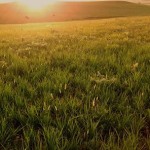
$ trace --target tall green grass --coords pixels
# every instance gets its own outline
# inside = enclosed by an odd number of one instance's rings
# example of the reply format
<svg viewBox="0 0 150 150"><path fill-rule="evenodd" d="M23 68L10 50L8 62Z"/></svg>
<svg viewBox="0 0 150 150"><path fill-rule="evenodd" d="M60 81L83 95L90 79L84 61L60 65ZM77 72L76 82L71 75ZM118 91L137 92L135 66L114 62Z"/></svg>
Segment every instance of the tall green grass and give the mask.
<svg viewBox="0 0 150 150"><path fill-rule="evenodd" d="M81 21L62 23L37 24L17 25L1 25L0 28L0 149L26 150L30 149L67 150L79 149L126 150L150 149L149 131L150 119L150 78L150 35L150 17L134 17L136 18L113 19L86 21Z"/></svg>

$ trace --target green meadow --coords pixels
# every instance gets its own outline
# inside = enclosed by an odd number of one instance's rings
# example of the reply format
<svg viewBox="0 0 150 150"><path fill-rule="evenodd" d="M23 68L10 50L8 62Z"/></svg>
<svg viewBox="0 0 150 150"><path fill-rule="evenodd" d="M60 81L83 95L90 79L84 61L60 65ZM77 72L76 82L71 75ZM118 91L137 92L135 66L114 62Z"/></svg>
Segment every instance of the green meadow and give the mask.
<svg viewBox="0 0 150 150"><path fill-rule="evenodd" d="M32 24L16 25L0 25L0 149L5 150L146 150L150 149L150 25L150 17L129 17L125 18L94 20L78 21L55 23Z"/></svg>

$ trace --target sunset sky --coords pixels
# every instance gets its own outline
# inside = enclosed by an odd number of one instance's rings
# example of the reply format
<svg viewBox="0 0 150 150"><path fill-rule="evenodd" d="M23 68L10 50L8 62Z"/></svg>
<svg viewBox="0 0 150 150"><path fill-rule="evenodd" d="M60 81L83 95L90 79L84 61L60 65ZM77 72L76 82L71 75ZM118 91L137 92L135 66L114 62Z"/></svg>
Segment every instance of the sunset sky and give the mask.
<svg viewBox="0 0 150 150"><path fill-rule="evenodd" d="M0 3L12 2L16 0L0 0ZM64 1L98 1L98 0L64 0ZM126 1L131 1L131 2L140 2L140 1L144 1L144 0L126 0ZM99 0L99 1L105 1L105 0ZM125 0L124 0L125 1Z"/></svg>

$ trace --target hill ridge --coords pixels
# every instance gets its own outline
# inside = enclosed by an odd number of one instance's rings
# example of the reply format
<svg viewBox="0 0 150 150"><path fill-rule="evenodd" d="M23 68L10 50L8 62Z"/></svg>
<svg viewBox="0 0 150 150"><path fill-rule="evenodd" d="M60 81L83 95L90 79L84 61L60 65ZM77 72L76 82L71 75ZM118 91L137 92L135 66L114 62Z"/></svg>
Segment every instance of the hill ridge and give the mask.
<svg viewBox="0 0 150 150"><path fill-rule="evenodd" d="M51 4L42 12L32 12L26 9L22 6L21 5L14 2L12 3L0 4L0 24L16 24L27 23L46 22L69 21L74 20L90 19L99 18L113 18L117 17L138 16L145 16L150 15L150 6L139 4L137 4L125 1L101 1L97 2L62 2Z"/></svg>

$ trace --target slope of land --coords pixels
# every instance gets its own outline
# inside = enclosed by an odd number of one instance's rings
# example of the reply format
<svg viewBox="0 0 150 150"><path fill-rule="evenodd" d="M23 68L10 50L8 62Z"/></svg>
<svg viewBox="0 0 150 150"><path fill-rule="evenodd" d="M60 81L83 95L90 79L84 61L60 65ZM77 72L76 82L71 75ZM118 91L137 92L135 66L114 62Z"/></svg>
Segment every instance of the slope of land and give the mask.
<svg viewBox="0 0 150 150"><path fill-rule="evenodd" d="M125 18L98 20L80 21L56 23L12 25L0 25L0 149L17 149L21 150L30 149L42 150L47 149L56 149L67 150L71 149L118 150L133 150L150 149L150 68L150 17L132 17L130 18Z"/></svg>
<svg viewBox="0 0 150 150"><path fill-rule="evenodd" d="M20 5L16 3L2 4L0 6L0 22L1 24L12 23L21 23L42 22L60 21L79 20L86 19L107 18L117 17L132 16L145 16L150 15L150 6L149 6L127 2L107 1L109 2L104 1L106 2L65 2L52 4L47 7L43 12L32 12L28 10L23 6Z"/></svg>

